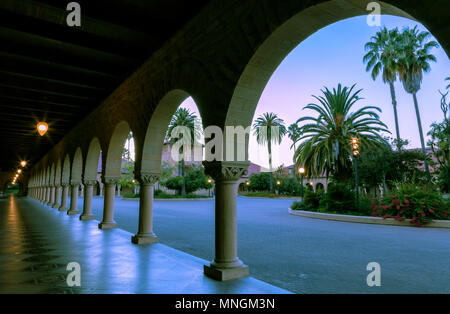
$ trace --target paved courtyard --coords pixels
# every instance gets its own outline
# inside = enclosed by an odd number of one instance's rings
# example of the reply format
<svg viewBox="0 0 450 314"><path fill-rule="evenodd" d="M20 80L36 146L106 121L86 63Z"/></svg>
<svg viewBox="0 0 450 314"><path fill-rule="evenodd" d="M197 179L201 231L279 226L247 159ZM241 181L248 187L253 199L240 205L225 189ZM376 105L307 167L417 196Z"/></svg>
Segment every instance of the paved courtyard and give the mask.
<svg viewBox="0 0 450 314"><path fill-rule="evenodd" d="M132 294L136 293L179 294L282 294L290 292L250 277L237 279L226 283L213 280L203 275L202 268L206 261L162 244L147 246L136 246L130 243L131 234L125 230L117 229L105 231L98 230L97 221L80 222L77 216L70 216L30 199L9 197L0 197L0 294L5 293L40 293L83 293L108 294L117 293ZM74 262L80 264L81 287L69 287L66 281L71 270L67 270L68 264Z"/></svg>
<svg viewBox="0 0 450 314"><path fill-rule="evenodd" d="M356 224L339 222L317 220L288 215L287 210L292 200L248 199L239 197L238 202L238 226L239 256L250 268L251 276L296 293L450 293L450 230ZM200 201L172 202L156 201L154 211L154 230L162 243L206 260L212 260L214 249L214 201ZM119 227L133 233L137 232L138 218L138 202L126 201L116 199L115 217ZM369 262L378 262L381 266L381 280L382 286L369 288L366 283L366 278L369 273L366 269ZM101 198L95 198L93 202L94 215L100 220L103 202Z"/></svg>

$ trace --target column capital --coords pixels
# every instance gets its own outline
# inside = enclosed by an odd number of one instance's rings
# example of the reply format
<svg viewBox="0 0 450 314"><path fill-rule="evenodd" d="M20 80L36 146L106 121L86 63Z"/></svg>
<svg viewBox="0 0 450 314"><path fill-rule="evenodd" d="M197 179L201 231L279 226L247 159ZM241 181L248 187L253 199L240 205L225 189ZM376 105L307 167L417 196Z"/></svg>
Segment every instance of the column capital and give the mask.
<svg viewBox="0 0 450 314"><path fill-rule="evenodd" d="M240 179L244 175L248 174L248 168L251 162L236 162L218 161L208 162L204 161L203 164L205 168L205 173L209 175L216 181L236 181Z"/></svg>
<svg viewBox="0 0 450 314"><path fill-rule="evenodd" d="M117 185L119 183L120 179L121 178L104 178L103 183L106 185Z"/></svg>
<svg viewBox="0 0 450 314"><path fill-rule="evenodd" d="M66 182L62 182L61 185L63 187L68 187L70 184Z"/></svg>
<svg viewBox="0 0 450 314"><path fill-rule="evenodd" d="M141 173L138 179L141 185L154 185L160 178L160 174L158 173L150 173L144 172L142 173Z"/></svg>
<svg viewBox="0 0 450 314"><path fill-rule="evenodd" d="M89 186L93 186L98 182L95 180L85 180L83 181L84 185Z"/></svg>
<svg viewBox="0 0 450 314"><path fill-rule="evenodd" d="M73 186L76 186L81 185L81 181L75 180L73 180L69 183Z"/></svg>

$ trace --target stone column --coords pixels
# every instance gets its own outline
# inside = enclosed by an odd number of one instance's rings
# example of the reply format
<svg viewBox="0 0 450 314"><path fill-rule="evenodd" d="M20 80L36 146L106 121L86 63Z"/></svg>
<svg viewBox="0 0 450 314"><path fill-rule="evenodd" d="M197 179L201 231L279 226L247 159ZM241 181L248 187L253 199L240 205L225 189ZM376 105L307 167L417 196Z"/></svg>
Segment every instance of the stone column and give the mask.
<svg viewBox="0 0 450 314"><path fill-rule="evenodd" d="M104 205L103 218L102 222L98 226L100 229L105 230L117 228L117 224L114 220L114 209L115 191L116 185L119 181L119 178L110 178L105 180L104 184L105 188Z"/></svg>
<svg viewBox="0 0 450 314"><path fill-rule="evenodd" d="M103 196L103 183L100 182L99 185L100 190L99 195L99 196Z"/></svg>
<svg viewBox="0 0 450 314"><path fill-rule="evenodd" d="M121 186L119 185L117 185L117 196L120 197L121 195Z"/></svg>
<svg viewBox="0 0 450 314"><path fill-rule="evenodd" d="M53 206L55 199L55 187L53 184L50 188L50 198L48 204L49 206L53 207Z"/></svg>
<svg viewBox="0 0 450 314"><path fill-rule="evenodd" d="M78 182L72 182L71 187L72 187L71 192L70 210L66 213L69 215L75 215L81 213L77 210L78 196L79 187L80 183Z"/></svg>
<svg viewBox="0 0 450 314"><path fill-rule="evenodd" d="M60 185L57 185L53 188L55 189L54 194L54 201L52 205L52 208L58 208L60 201L61 188Z"/></svg>
<svg viewBox="0 0 450 314"><path fill-rule="evenodd" d="M44 202L43 200L44 205L48 205L50 202L50 189L51 189L50 185L46 185L45 190L45 195Z"/></svg>
<svg viewBox="0 0 450 314"><path fill-rule="evenodd" d="M238 180L247 173L248 162L216 162L204 162L205 172L211 176L215 181L216 192L215 203L215 257L213 262L208 266L204 265L204 274L216 280L223 281L249 276L249 268L237 257L237 198Z"/></svg>
<svg viewBox="0 0 450 314"><path fill-rule="evenodd" d="M68 183L62 183L62 187L61 202L61 206L59 207L59 211L68 211L68 193L69 187Z"/></svg>
<svg viewBox="0 0 450 314"><path fill-rule="evenodd" d="M140 199L139 208L139 224L138 233L132 237L132 243L140 245L145 244L158 243L158 237L154 234L153 229L153 204L154 184L160 179L160 174L143 173L139 179L141 187Z"/></svg>
<svg viewBox="0 0 450 314"><path fill-rule="evenodd" d="M92 204L93 192L93 188L97 181L93 180L86 180L88 181L84 181L84 195L83 212L81 216L80 215L80 220L85 221L92 220L96 218L92 215Z"/></svg>

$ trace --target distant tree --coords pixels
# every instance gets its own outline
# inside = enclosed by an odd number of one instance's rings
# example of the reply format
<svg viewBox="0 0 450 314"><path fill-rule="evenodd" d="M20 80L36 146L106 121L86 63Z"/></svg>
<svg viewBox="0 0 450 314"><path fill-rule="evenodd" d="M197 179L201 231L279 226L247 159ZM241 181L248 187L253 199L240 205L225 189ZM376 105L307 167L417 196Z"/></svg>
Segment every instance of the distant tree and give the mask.
<svg viewBox="0 0 450 314"><path fill-rule="evenodd" d="M270 181L270 192L273 193L274 192L272 168L272 145L281 143L282 139L286 134L287 132L284 121L280 118L274 113L265 113L258 118L255 122L253 126L254 134L256 137L258 144L263 145L267 145L269 157Z"/></svg>
<svg viewBox="0 0 450 314"><path fill-rule="evenodd" d="M367 64L366 70L367 72L371 71L372 79L375 81L381 72L383 82L389 84L394 113L397 142L400 140L399 124L397 110L397 103L394 84L397 79L399 49L398 45L399 37L399 32L397 28L390 30L389 31L385 26L372 37L370 42L366 43L365 48L367 52L362 61Z"/></svg>
<svg viewBox="0 0 450 314"><path fill-rule="evenodd" d="M353 92L355 85L350 88L339 86L331 91L327 88L322 90L323 96L313 96L319 104L310 104L303 109L309 109L317 113L318 117L302 117L298 122L308 122L301 127L302 136L300 140L303 140L295 153L296 169L303 165L309 177L319 177L324 173L328 176L334 176L337 181L349 181L352 171L352 152L351 139L356 136L360 141L361 151L371 150L387 143L381 136L379 132L383 131L389 133L386 125L381 122L376 111L381 112L378 107L367 106L353 112L350 111L360 99L359 95L362 90Z"/></svg>
<svg viewBox="0 0 450 314"><path fill-rule="evenodd" d="M398 66L398 73L406 92L412 94L415 108L421 143L422 151L425 155L426 153L425 142L422 127L418 102L417 99L417 92L420 90L423 77L423 72L429 72L431 68L430 62L436 62L436 57L431 52L431 48L437 48L438 46L437 42L429 39L431 35L430 33L426 31L420 32L416 25L413 29L405 28L400 36L400 44ZM427 160L424 161L425 170L429 179L430 179L430 173Z"/></svg>
<svg viewBox="0 0 450 314"><path fill-rule="evenodd" d="M449 193L450 183L450 121L447 119L440 123L433 123L430 131L428 134L431 138L427 145L431 147L438 164L438 167L436 171L438 184L441 190L445 193Z"/></svg>
<svg viewBox="0 0 450 314"><path fill-rule="evenodd" d="M293 123L295 124L291 124L288 128L288 135L291 140L293 143L291 147L292 148L293 146L295 152L296 150L296 145L301 135L300 128L297 123Z"/></svg>
<svg viewBox="0 0 450 314"><path fill-rule="evenodd" d="M198 117L193 113L187 109L183 108L179 108L174 115L170 121L166 137L172 147L176 142L184 140L172 136L174 130L179 127L186 127L190 134L190 146L193 147L201 135L201 129ZM179 172L183 178L182 188L181 191L181 195L186 196L186 180L184 172L185 165L183 148L182 147L179 153L180 158L179 167Z"/></svg>

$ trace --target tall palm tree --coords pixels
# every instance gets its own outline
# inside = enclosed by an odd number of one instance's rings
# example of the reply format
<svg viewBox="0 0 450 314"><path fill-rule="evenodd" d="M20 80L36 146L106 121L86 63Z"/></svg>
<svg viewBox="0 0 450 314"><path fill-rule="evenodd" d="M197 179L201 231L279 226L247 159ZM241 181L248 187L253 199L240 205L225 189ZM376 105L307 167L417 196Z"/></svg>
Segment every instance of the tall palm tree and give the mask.
<svg viewBox="0 0 450 314"><path fill-rule="evenodd" d="M187 109L183 108L179 108L175 113L170 122L167 133L166 138L169 142L172 148L175 143L184 140L172 136L174 130L178 127L186 127L190 135L190 142L188 143L191 147L196 144L201 135L201 128L198 117ZM185 166L183 146L179 152L180 156L179 169L179 173L183 178L183 182L181 192L182 196L186 196L186 187L185 174L184 170Z"/></svg>
<svg viewBox="0 0 450 314"><path fill-rule="evenodd" d="M376 80L380 73L382 73L382 78L383 82L389 84L393 106L398 150L400 150L401 145L397 107L396 93L395 92L394 83L397 79L398 62L397 64L399 50L398 46L399 36L399 32L397 28L390 30L384 27L371 38L371 41L365 44L365 50L369 52L364 57L362 62L367 63L366 72L371 71L371 76L374 81Z"/></svg>
<svg viewBox="0 0 450 314"><path fill-rule="evenodd" d="M277 114L273 113L265 113L258 118L255 122L253 126L254 134L256 137L258 144L263 145L267 144L269 157L270 181L270 192L273 193L274 191L273 184L272 161L272 144L280 144L287 131L283 120L279 118Z"/></svg>
<svg viewBox="0 0 450 314"><path fill-rule="evenodd" d="M301 135L300 130L300 128L297 123L292 123L288 128L288 137L292 140L293 144L292 143L291 149L293 146L295 152L296 150L296 145Z"/></svg>
<svg viewBox="0 0 450 314"><path fill-rule="evenodd" d="M412 94L415 108L421 143L423 153L426 154L425 142L422 127L420 113L417 98L417 92L420 90L423 77L423 72L430 72L430 61L436 62L437 61L436 57L432 54L430 52L432 48L437 48L438 46L437 42L429 39L431 34L426 31L420 32L416 25L413 29L407 28L404 29L400 37L400 53L398 63L398 71L400 79L406 92ZM427 160L425 159L424 164L428 179L430 179L430 174Z"/></svg>
<svg viewBox="0 0 450 314"><path fill-rule="evenodd" d="M304 109L314 110L319 115L316 117L306 117L299 119L297 123L307 122L301 128L302 135L300 144L295 154L296 167L303 166L309 177L321 176L324 172L327 176L332 175L338 180L348 180L351 175L352 164L351 160L352 152L351 139L355 137L359 139L361 150L366 150L386 144L386 140L378 132L389 132L386 125L380 121L377 111L382 112L378 107L367 106L353 112L350 111L358 100L363 99L358 96L362 90L353 92L355 85L350 88L342 87L340 83L337 88L321 90L324 96L313 96L319 103L307 105Z"/></svg>

